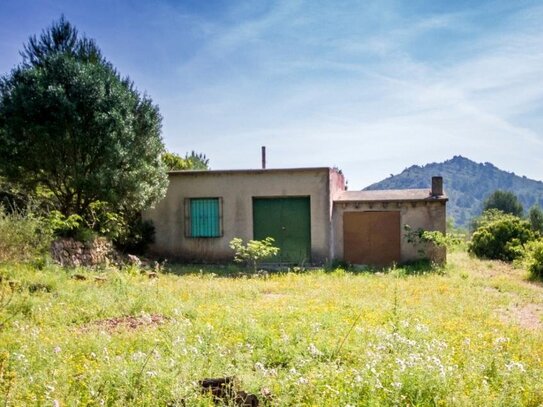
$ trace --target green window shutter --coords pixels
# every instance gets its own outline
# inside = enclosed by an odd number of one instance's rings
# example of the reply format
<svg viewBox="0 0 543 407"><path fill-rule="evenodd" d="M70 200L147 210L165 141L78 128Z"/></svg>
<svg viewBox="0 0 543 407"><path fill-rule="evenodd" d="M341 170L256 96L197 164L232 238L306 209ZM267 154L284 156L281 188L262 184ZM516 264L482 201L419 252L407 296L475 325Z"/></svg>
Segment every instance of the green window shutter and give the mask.
<svg viewBox="0 0 543 407"><path fill-rule="evenodd" d="M189 200L190 202L190 237L219 237L222 235L221 226L221 200L218 198L193 198Z"/></svg>

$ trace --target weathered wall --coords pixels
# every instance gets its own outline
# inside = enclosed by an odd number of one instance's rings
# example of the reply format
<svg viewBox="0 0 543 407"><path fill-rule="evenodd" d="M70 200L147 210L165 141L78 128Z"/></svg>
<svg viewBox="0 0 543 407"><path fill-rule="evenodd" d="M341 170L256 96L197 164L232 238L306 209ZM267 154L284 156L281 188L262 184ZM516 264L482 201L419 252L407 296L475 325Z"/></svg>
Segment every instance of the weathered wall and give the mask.
<svg viewBox="0 0 543 407"><path fill-rule="evenodd" d="M401 245L401 261L406 262L413 261L421 258L419 248L407 242L406 233L404 229L404 225L409 225L414 230L420 228L430 231L439 231L444 233L446 230L446 204L444 200L429 201L407 202L336 202L334 206L333 217L333 236L334 236L333 247L334 259L343 259L343 212L348 211L400 211ZM430 249L426 248L426 257L438 262L444 262L447 254L444 248L436 248Z"/></svg>
<svg viewBox="0 0 543 407"><path fill-rule="evenodd" d="M214 262L232 259L233 253L228 244L236 236L245 240L253 238L253 222L252 197L261 197L309 196L311 203L311 249L313 262L323 262L330 258L331 238L331 202L329 198L330 168L313 168L313 169L273 170L180 172L170 174L170 182L166 197L155 208L144 212L144 218L152 221L156 230L155 244L150 248L155 254L177 259ZM184 198L223 197L223 236L216 238L188 238L184 236Z"/></svg>

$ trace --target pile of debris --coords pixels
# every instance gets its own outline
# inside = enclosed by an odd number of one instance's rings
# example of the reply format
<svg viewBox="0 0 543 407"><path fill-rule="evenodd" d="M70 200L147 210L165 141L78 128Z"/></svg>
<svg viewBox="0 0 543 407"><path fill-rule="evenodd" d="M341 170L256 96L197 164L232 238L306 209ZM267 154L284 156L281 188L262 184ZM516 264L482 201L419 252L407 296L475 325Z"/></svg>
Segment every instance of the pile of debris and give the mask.
<svg viewBox="0 0 543 407"><path fill-rule="evenodd" d="M71 238L63 238L55 240L51 247L51 255L54 261L62 266L69 267L91 267L113 265L119 266L125 263L121 254L116 251L110 241L102 237L98 237L86 242L81 242Z"/></svg>

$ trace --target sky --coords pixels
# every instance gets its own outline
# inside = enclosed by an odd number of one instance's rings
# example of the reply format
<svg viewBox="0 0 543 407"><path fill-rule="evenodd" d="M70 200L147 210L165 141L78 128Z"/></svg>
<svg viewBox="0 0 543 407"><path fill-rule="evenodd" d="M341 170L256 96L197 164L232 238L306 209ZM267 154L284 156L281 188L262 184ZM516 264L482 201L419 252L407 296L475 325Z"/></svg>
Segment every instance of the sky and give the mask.
<svg viewBox="0 0 543 407"><path fill-rule="evenodd" d="M478 162L490 162L502 169L543 181L543 1L429 0L303 1L169 0L0 0L0 74L6 74L21 61L19 52L30 35L38 34L62 14L83 33L96 40L104 55L124 75L130 76L139 90L148 94L159 107L163 118L163 139L168 150L184 155L192 150L205 153L213 169L261 168L260 147L266 145L268 168L336 166L346 175L350 189L360 189L415 164L438 163L459 154Z"/></svg>

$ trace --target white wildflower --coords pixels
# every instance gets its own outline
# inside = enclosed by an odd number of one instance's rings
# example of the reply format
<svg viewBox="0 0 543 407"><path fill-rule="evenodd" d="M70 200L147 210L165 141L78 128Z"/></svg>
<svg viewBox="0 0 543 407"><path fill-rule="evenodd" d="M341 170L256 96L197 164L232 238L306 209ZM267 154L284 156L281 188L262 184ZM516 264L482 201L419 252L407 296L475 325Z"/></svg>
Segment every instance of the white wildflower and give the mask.
<svg viewBox="0 0 543 407"><path fill-rule="evenodd" d="M418 332L427 333L429 332L429 330L428 326L425 325L420 323L417 323L415 326L415 330Z"/></svg>
<svg viewBox="0 0 543 407"><path fill-rule="evenodd" d="M138 361L142 360L147 356L144 352L138 351L134 353L133 353L131 358L132 358L133 361Z"/></svg>
<svg viewBox="0 0 543 407"><path fill-rule="evenodd" d="M518 371L523 373L526 372L524 365L520 362L514 361L510 361L510 362L505 364L506 369L509 371L518 370Z"/></svg>
<svg viewBox="0 0 543 407"><path fill-rule="evenodd" d="M306 378L302 377L300 377L297 381L298 384L305 385L309 383L309 382Z"/></svg>
<svg viewBox="0 0 543 407"><path fill-rule="evenodd" d="M310 343L308 349L310 354L315 357L321 356L324 354L312 343Z"/></svg>
<svg viewBox="0 0 543 407"><path fill-rule="evenodd" d="M394 388L399 389L403 388L402 387L402 383L400 382L392 382L391 384Z"/></svg>

